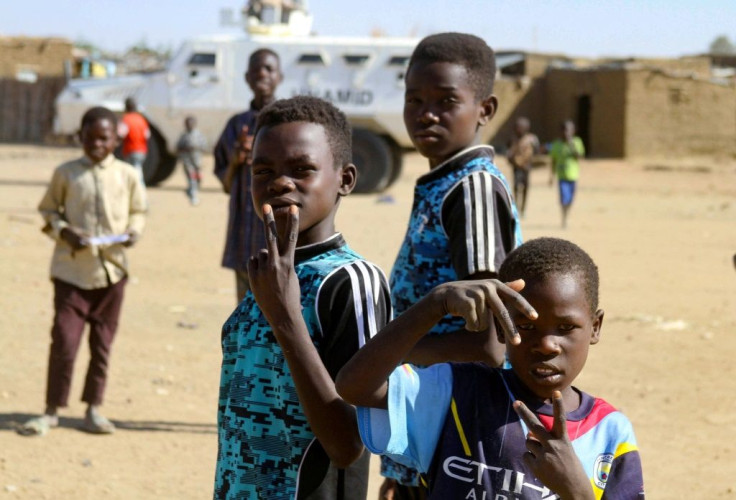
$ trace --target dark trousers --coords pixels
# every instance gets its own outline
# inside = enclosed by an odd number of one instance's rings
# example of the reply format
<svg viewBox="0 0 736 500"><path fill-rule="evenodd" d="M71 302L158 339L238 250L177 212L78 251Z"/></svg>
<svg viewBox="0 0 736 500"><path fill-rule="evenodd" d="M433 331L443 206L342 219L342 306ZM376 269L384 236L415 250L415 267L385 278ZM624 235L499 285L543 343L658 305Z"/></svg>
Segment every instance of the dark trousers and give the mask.
<svg viewBox="0 0 736 500"><path fill-rule="evenodd" d="M55 314L51 334L52 339L49 357L46 402L47 406L67 407L75 359L81 342L86 322L90 324L89 344L91 357L85 380L82 401L94 405L102 404L106 382L109 356L111 347L117 328L127 279L105 288L86 290L54 278L54 300Z"/></svg>

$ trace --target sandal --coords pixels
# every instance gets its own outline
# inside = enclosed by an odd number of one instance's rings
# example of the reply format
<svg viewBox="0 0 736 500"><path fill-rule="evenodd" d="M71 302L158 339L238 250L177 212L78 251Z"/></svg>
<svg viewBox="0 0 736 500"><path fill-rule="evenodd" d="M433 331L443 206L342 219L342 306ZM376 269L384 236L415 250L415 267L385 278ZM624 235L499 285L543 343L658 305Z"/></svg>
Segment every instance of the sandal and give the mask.
<svg viewBox="0 0 736 500"><path fill-rule="evenodd" d="M58 417L49 415L44 415L32 418L22 425L17 431L20 434L26 436L44 436L48 433L50 429L58 426Z"/></svg>
<svg viewBox="0 0 736 500"><path fill-rule="evenodd" d="M87 432L95 434L112 434L115 430L114 424L105 417L95 412L93 413L88 413L85 417L82 429Z"/></svg>

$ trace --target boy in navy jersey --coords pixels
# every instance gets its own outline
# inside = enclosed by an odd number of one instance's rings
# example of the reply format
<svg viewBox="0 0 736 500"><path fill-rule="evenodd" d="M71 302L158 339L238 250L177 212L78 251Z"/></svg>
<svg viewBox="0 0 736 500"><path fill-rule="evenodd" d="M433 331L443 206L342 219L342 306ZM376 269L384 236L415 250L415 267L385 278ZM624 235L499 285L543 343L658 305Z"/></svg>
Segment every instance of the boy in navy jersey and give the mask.
<svg viewBox="0 0 736 500"><path fill-rule="evenodd" d="M493 93L495 58L492 49L481 39L472 35L457 33L443 33L426 37L415 48L407 68L404 113L405 126L417 150L428 159L430 171L417 180L412 211L406 235L391 274L392 303L395 315L400 315L439 284L457 280L494 278L506 255L521 243L521 233L516 208L506 179L495 165L493 147L478 144L478 131L494 116L498 103ZM504 345L497 343L492 324L484 335L463 333L448 339L442 333L463 331L463 321L447 316L433 326L429 336L421 340L405 360L420 365L429 365L438 361L485 361L495 367L504 360ZM394 499L408 500L423 497L423 493L395 485L396 481L407 486L418 486L418 475L383 459L381 474L391 479L384 483L383 489L394 489Z"/></svg>
<svg viewBox="0 0 736 500"><path fill-rule="evenodd" d="M327 102L313 97L297 97L272 103L259 113L254 136L251 184L255 209L264 222L267 248L251 258L248 268L251 289L222 328L223 356L218 414L218 452L214 498L287 499L299 498L340 499L364 499L367 492L369 454L363 447L357 429L355 409L338 397L333 380L344 363L391 318L388 283L379 268L358 256L335 230L334 219L341 198L353 190L357 170L351 162L351 132L344 114Z"/></svg>
<svg viewBox="0 0 736 500"><path fill-rule="evenodd" d="M640 499L644 497L640 457L629 419L601 399L590 396L571 385L584 366L589 346L598 342L604 313L598 307L598 270L591 258L572 242L553 238L539 238L526 243L511 253L500 268L499 278L521 293L523 299L507 297L508 313L496 315L505 330L512 328L520 333L521 342L507 342L507 353L512 369L493 368L481 363L441 363L422 369L407 364L397 367L413 347L445 313L465 319L468 330L482 330L488 321L487 309L494 297L493 281L467 281L442 284L391 323L344 367L338 376L337 389L346 401L359 405L358 419L362 440L372 452L386 454L426 475L430 498L545 499Z"/></svg>

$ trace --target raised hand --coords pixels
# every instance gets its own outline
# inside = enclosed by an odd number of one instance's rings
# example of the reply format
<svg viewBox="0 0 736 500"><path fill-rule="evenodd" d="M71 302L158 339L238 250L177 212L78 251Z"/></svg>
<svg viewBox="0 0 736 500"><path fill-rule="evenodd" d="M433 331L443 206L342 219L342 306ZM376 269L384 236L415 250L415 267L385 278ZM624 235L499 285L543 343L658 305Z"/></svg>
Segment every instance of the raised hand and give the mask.
<svg viewBox="0 0 736 500"><path fill-rule="evenodd" d="M299 220L298 207L291 205L282 235L279 234L271 205L266 204L262 207L266 238L266 249L262 249L257 255L251 257L248 267L248 271L251 288L257 302L269 323L273 326L275 322L286 321L294 314L301 315L300 290L298 279L294 269L294 256L299 230Z"/></svg>
<svg viewBox="0 0 736 500"><path fill-rule="evenodd" d="M241 164L250 161L250 154L252 150L253 140L253 135L249 135L249 127L245 124L241 130L237 141L235 145L235 152L237 156L237 162Z"/></svg>
<svg viewBox="0 0 736 500"><path fill-rule="evenodd" d="M445 312L454 316L464 317L467 331L484 331L490 326L494 316L498 319L503 330L507 342L513 345L517 345L522 341L505 305L504 300L512 305L530 319L537 319L537 313L527 301L518 292L524 288L524 280L518 280L505 284L495 279L486 279L445 283L436 288L441 295Z"/></svg>
<svg viewBox="0 0 736 500"><path fill-rule="evenodd" d="M595 497L590 483L568 437L566 417L562 396L559 391L555 391L553 395L554 420L552 428L549 432L533 412L528 409L524 403L518 400L514 402L514 409L527 426L529 431L526 441L527 452L523 456L524 461L538 479L548 488L559 495L562 500L575 499L591 499Z"/></svg>

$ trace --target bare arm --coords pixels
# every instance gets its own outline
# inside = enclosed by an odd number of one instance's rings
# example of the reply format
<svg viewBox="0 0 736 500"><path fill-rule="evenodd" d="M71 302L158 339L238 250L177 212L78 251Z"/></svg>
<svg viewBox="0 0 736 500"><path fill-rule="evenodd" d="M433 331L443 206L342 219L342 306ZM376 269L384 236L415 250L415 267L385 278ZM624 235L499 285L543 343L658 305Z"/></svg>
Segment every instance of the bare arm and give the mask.
<svg viewBox="0 0 736 500"><path fill-rule="evenodd" d="M251 259L248 269L253 293L285 355L303 410L313 432L336 467L344 468L357 459L364 449L358 433L355 409L341 398L311 339L301 311L299 282L294 269L294 253L298 234L299 220L297 208L292 206L284 237L278 242L273 212L268 204L263 209L267 240L267 249Z"/></svg>
<svg viewBox="0 0 736 500"><path fill-rule="evenodd" d="M481 332L487 329L493 315L499 316L510 342L517 344L521 340L499 295L503 296L527 316L536 317L536 312L517 291L523 289L523 281L517 281L506 285L494 280L479 280L446 283L437 287L393 321L354 355L338 374L336 384L338 392L345 400L357 406L385 408L387 404L388 376L405 358L419 340L446 314L464 317L468 332ZM445 337L455 337L453 333Z"/></svg>

